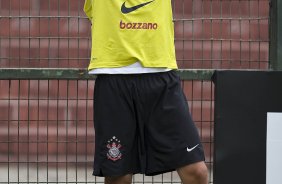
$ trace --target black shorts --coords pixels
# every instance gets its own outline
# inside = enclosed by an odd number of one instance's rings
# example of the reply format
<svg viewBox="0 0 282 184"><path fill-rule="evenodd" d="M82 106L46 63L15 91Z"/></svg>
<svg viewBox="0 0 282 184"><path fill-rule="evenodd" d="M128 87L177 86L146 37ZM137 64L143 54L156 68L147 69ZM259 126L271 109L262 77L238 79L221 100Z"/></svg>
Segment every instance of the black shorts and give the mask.
<svg viewBox="0 0 282 184"><path fill-rule="evenodd" d="M182 90L179 76L174 71L160 73L115 75L109 74L98 75L95 83L94 98L94 116L95 138L95 146L94 169L93 175L100 176L118 176L127 174L144 173L147 175L154 175L171 171L186 165L204 160L204 154L197 130L191 118L186 99Z"/></svg>

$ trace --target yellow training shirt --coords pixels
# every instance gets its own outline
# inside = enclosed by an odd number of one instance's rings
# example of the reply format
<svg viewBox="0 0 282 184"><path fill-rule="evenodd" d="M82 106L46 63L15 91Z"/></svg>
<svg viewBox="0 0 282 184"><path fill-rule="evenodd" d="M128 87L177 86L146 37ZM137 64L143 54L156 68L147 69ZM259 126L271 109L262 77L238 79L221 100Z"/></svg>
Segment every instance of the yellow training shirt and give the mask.
<svg viewBox="0 0 282 184"><path fill-rule="evenodd" d="M177 68L175 53L174 38L174 29L172 17L171 0L86 0L84 7L85 12L92 24L92 44L90 65L88 69L91 70L97 68L111 68L128 66L138 61L142 64L143 67L161 67L173 69Z"/></svg>

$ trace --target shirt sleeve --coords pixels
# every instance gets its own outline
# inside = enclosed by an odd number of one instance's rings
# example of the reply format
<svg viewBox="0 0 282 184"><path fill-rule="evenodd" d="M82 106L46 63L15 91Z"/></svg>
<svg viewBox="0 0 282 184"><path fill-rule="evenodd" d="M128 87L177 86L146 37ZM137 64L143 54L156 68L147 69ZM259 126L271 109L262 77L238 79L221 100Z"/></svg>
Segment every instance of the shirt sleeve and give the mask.
<svg viewBox="0 0 282 184"><path fill-rule="evenodd" d="M85 0L84 7L84 11L87 16L91 21L92 18L92 1L94 0Z"/></svg>

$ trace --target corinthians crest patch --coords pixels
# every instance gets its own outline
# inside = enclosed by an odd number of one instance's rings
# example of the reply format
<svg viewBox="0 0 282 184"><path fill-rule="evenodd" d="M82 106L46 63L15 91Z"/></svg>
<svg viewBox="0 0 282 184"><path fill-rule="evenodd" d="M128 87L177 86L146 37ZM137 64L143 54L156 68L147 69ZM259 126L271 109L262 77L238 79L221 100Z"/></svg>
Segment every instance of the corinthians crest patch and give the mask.
<svg viewBox="0 0 282 184"><path fill-rule="evenodd" d="M120 144L120 140L118 140L114 135L109 141L108 139L107 149L108 147L107 158L113 161L116 161L122 158L122 153L121 155L120 148L123 146Z"/></svg>

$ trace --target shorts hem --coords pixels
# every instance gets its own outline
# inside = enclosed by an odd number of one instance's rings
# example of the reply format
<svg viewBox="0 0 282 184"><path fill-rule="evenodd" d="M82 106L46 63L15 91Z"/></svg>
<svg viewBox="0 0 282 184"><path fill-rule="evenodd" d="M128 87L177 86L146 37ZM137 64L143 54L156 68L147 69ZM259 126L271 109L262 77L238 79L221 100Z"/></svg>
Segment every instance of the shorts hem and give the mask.
<svg viewBox="0 0 282 184"><path fill-rule="evenodd" d="M137 174L141 174L139 173L143 174L142 173L141 171L132 171L134 172L128 171L117 173L112 173L114 174L110 173L103 173L101 169L100 172L93 171L92 174L93 176L102 177L112 177L123 176L129 174L133 174L131 175Z"/></svg>
<svg viewBox="0 0 282 184"><path fill-rule="evenodd" d="M166 173L169 172L171 172L177 170L179 168L192 164L199 162L205 161L205 159L203 158L201 158L196 160L190 161L189 161L181 163L178 164L173 167L164 168L156 169L149 171L145 172L145 175L148 176L153 176Z"/></svg>

